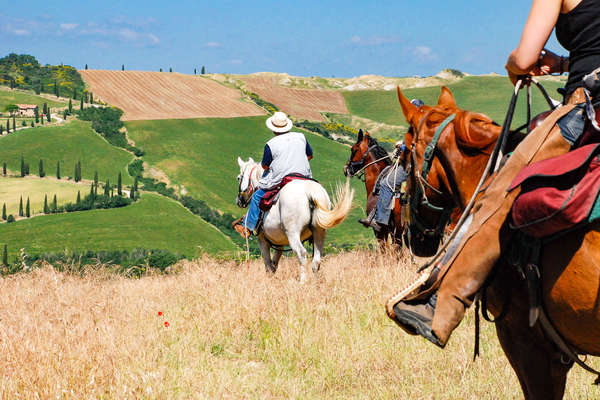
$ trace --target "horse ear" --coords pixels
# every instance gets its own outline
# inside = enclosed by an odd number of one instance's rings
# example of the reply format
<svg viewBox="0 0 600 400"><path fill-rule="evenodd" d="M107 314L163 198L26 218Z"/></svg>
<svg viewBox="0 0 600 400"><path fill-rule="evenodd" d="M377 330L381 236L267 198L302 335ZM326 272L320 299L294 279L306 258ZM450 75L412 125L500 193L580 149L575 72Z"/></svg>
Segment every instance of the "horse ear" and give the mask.
<svg viewBox="0 0 600 400"><path fill-rule="evenodd" d="M441 91L441 93L438 99L438 106L444 106L452 108L457 108L454 97L450 90L445 86L442 86Z"/></svg>
<svg viewBox="0 0 600 400"><path fill-rule="evenodd" d="M359 129L357 141L357 143L361 142L363 139L363 133L362 129Z"/></svg>
<svg viewBox="0 0 600 400"><path fill-rule="evenodd" d="M397 89L397 93L400 104L404 115L406 120L410 123L411 117L414 112L417 111L417 107L409 101L409 99L405 97L400 88L398 85Z"/></svg>
<svg viewBox="0 0 600 400"><path fill-rule="evenodd" d="M365 136L370 136L369 132L367 130L365 133Z"/></svg>
<svg viewBox="0 0 600 400"><path fill-rule="evenodd" d="M242 168L244 165L245 164L242 159L238 156L237 161L240 168Z"/></svg>
<svg viewBox="0 0 600 400"><path fill-rule="evenodd" d="M248 162L251 163L255 163L255 162L252 157L250 157Z"/></svg>

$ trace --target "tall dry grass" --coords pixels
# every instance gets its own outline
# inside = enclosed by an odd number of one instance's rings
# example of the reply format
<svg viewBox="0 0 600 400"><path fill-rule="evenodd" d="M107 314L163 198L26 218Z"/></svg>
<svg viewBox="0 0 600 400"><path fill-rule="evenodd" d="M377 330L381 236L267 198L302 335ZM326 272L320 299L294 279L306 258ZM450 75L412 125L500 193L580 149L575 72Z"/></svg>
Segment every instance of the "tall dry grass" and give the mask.
<svg viewBox="0 0 600 400"><path fill-rule="evenodd" d="M249 270L243 265L207 259L181 265L181 272L172 275L150 276L135 280L99 272L91 272L83 277L57 272L49 267L0 280L0 391L3 398L145 398L154 399L187 398L288 398L345 399L349 398L442 399L509 399L521 397L517 380L500 349L491 324L483 324L482 358L472 363L473 317L471 313L454 334L448 347L443 352L422 339L406 335L385 316L383 304L388 295L413 276L413 267L386 255L363 252L354 252L326 257L319 276L302 285L296 282L297 262L294 258L284 259L276 276L265 276L261 262L253 262ZM592 376L575 367L569 377L568 399L600 398L600 391L591 385Z"/></svg>

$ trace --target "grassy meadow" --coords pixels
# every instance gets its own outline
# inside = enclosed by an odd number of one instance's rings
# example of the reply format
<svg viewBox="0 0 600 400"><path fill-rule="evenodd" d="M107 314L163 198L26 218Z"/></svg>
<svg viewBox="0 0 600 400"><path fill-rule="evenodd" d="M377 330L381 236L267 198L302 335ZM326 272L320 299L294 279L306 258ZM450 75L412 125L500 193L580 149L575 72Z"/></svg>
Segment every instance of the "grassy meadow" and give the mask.
<svg viewBox="0 0 600 400"><path fill-rule="evenodd" d="M28 92L20 90L11 90L4 87L0 87L0 113L3 113L4 107L9 104L33 104L38 105L41 114L44 102L51 108L58 107L62 107L68 104L59 99L51 100L41 96L36 95L32 92Z"/></svg>
<svg viewBox="0 0 600 400"><path fill-rule="evenodd" d="M133 160L134 156L125 150L113 146L92 130L89 122L72 119L68 123L58 126L24 129L0 138L0 163L5 161L8 168L16 173L20 171L21 156L23 155L26 162L30 164L30 174L38 174L39 159L43 160L46 175L55 177L57 162L60 161L61 171L61 177L65 179L74 175L74 167L77 162L81 161L83 179L94 179L94 171L98 171L99 180L103 182L108 179L113 183L117 182L118 172L122 173L123 184L130 184L134 182L127 172L127 164Z"/></svg>
<svg viewBox="0 0 600 400"><path fill-rule="evenodd" d="M447 86L453 94L459 107L466 110L484 113L497 122L501 124L504 120L513 91L513 87L507 77L497 76L469 76ZM366 90L362 91L343 91L350 114L391 125L407 125L400 107L395 90L388 91L378 90ZM429 105L436 105L440 92L440 86L406 89L402 92L409 98L419 98ZM526 94L524 90L520 95L512 125L516 128L526 121ZM533 115L548 109L547 104L536 87L532 87L532 109ZM563 99L555 90L564 86L564 82L544 80L542 82L549 95L557 100Z"/></svg>
<svg viewBox="0 0 600 400"><path fill-rule="evenodd" d="M180 273L129 279L99 270L91 270L83 275L58 272L48 267L0 279L0 369L0 389L4 398L203 399L464 399L521 399L522 395L516 378L501 350L492 324L482 321L482 357L473 363L473 313L469 312L443 351L423 339L407 335L386 317L383 307L386 298L414 274L414 267L405 261L374 253L353 252L326 257L319 276L302 285L296 282L296 259L285 258L275 276L266 276L259 261L252 262L249 269L243 264L206 258L179 264ZM591 385L595 377L574 366L568 379L566 399L593 399L600 397L600 387ZM600 367L599 359L588 358L596 368Z"/></svg>
<svg viewBox="0 0 600 400"><path fill-rule="evenodd" d="M57 203L59 206L67 203L75 203L77 196L79 190L82 198L89 193L89 184L77 183L70 181L58 180L52 177L46 177L42 179L34 176L20 177L6 177L0 176L0 206L6 203L7 210L7 214L12 214L16 217L18 214L20 197L23 197L23 207L25 207L28 196L30 200L30 210L32 215L43 212L44 195L48 195L48 204L50 204L55 194L57 197Z"/></svg>
<svg viewBox="0 0 600 400"><path fill-rule="evenodd" d="M190 212L175 201L155 194L144 193L138 202L123 208L101 209L41 216L12 223L0 224L0 243L8 245L10 257L16 256L20 248L25 248L27 253L34 254L50 252L95 250L130 250L135 248L164 249L191 257L198 256L204 252L217 253L237 251L237 247L218 230Z"/></svg>
<svg viewBox="0 0 600 400"><path fill-rule="evenodd" d="M236 160L238 156L246 160L252 156L256 162L261 159L265 143L273 136L264 123L266 117L229 118L215 118L175 120L132 121L126 122L129 137L146 152L143 159L166 174L174 185L183 187L189 195L206 201L210 206L240 216L244 212L236 206L237 184L236 177L239 173L239 167ZM316 156L311 162L313 176L320 181L331 195L334 191L336 184L345 181L342 169L349 155L349 148L318 135L306 134ZM371 240L373 233L358 224L356 220L364 215L365 191L362 182L354 179L353 186L357 189L355 203L357 207L343 224L327 233L329 238L339 243L356 243L361 240Z"/></svg>

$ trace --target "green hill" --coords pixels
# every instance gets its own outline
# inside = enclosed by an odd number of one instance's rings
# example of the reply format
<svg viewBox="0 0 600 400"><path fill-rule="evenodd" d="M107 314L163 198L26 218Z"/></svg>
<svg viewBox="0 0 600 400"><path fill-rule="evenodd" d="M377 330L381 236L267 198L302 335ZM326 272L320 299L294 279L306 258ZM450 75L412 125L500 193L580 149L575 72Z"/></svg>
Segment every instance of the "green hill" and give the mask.
<svg viewBox="0 0 600 400"><path fill-rule="evenodd" d="M235 205L239 167L236 160L238 156L246 159L250 156L259 161L265 144L273 135L264 125L265 117L249 117L247 118L217 118L174 120L132 121L126 122L129 137L146 151L143 159L166 174L172 183L184 188L189 195L207 202L210 206L235 215L240 215L244 212ZM320 136L306 133L316 156L311 162L314 177L320 181L331 195L336 184L345 180L342 172L342 168L349 155L348 147ZM356 180L352 183L357 190L355 203L357 207L343 224L329 233L330 237L338 243L346 242L353 243L365 238L369 240L373 237L372 233L356 223L356 219L362 217L365 195L364 185Z"/></svg>
<svg viewBox="0 0 600 400"><path fill-rule="evenodd" d="M0 114L7 104L34 104L38 106L40 111L43 109L43 104L45 103L52 108L65 106L67 103L60 101L49 99L19 90L12 90L0 87Z"/></svg>
<svg viewBox="0 0 600 400"><path fill-rule="evenodd" d="M155 194L144 193L139 201L127 207L103 210L95 210L43 216L18 221L14 223L0 223L0 243L7 243L11 259L22 247L30 254L39 254L45 252L60 252L66 249L71 251L130 250L136 248L165 249L192 257L200 255L203 251L213 253L238 250L230 240L212 226L192 214L177 202Z"/></svg>
<svg viewBox="0 0 600 400"><path fill-rule="evenodd" d="M455 97L458 106L467 110L486 114L498 123L502 123L504 119L513 91L513 87L508 78L499 76L470 76L448 85ZM392 125L406 125L397 97L396 91L370 90L362 91L347 91L343 92L350 113L357 116ZM418 98L430 105L436 105L440 92L440 86L406 89L402 91L408 98ZM526 114L525 109L526 95L523 91L519 97L519 101L513 123L513 128L525 122ZM536 87L532 87L534 114L547 110L548 106L539 93ZM564 86L564 82L544 80L542 83L550 95L558 100L563 99L557 94L556 89Z"/></svg>
<svg viewBox="0 0 600 400"><path fill-rule="evenodd" d="M56 94L54 90L58 90L59 94L65 96L72 96L75 91L78 95L85 89L85 85L81 76L75 68L67 65L62 65L56 66L48 65L42 66L32 55L19 55L12 53L7 56L0 59L0 84L14 88L33 90L37 92Z"/></svg>
<svg viewBox="0 0 600 400"><path fill-rule="evenodd" d="M0 163L6 160L9 170L20 171L21 155L23 155L26 162L30 164L30 170L31 174L37 174L39 160L43 159L47 175L55 177L57 161L61 163L61 175L64 179L74 174L74 165L80 160L82 164L82 178L87 179L93 179L95 170L98 171L100 182L109 179L113 183L117 182L118 173L122 172L123 184L131 184L133 180L128 174L126 166L135 156L119 148L112 146L92 130L90 123L73 119L64 125L49 127L39 127L21 130L0 138Z"/></svg>

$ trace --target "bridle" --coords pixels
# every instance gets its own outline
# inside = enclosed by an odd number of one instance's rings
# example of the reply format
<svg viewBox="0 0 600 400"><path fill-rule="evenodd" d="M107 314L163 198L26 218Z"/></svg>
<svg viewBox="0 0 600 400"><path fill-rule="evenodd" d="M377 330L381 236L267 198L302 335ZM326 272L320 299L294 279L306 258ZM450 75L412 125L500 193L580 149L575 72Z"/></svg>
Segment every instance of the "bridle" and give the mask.
<svg viewBox="0 0 600 400"><path fill-rule="evenodd" d="M446 225L449 223L452 212L456 206L455 202L448 205L440 207L435 205L430 202L426 194L426 187L433 191L439 195L443 195L444 193L430 184L427 179L429 173L433 162L439 140L449 124L453 122L456 114L452 114L445 119L437 128L431 141L426 147L423 156L423 163L420 171L416 169L417 164L416 149L416 145L419 140L419 134L423 125L434 109L430 109L419 121L418 127L415 131L414 138L410 151L410 158L411 162L409 168L413 181L416 182L414 195L410 197L409 203L410 209L410 226L425 236L437 238L443 236ZM419 211L420 207L424 207L434 212L439 214L439 219L433 228L429 227L427 223L419 215ZM456 182L454 182L454 187L457 187Z"/></svg>
<svg viewBox="0 0 600 400"><path fill-rule="evenodd" d="M242 184L244 180L245 174L245 168L242 173L238 175L238 199L239 203L238 203L241 207L245 207L248 205L248 201L244 199L241 195L246 195L246 198L251 198L256 189L252 183L252 177L255 171L259 164L253 166L248 175L248 187L242 191Z"/></svg>
<svg viewBox="0 0 600 400"><path fill-rule="evenodd" d="M390 158L389 154L383 157L382 157L370 162L365 165L366 159L371 152L376 148L380 147L378 143L374 143L373 145L369 146L359 161L353 161L353 157L354 158L358 149L352 151L346 165L347 176L351 178L358 177L361 181L365 182L366 179L365 174L366 169L371 166L383 160Z"/></svg>

